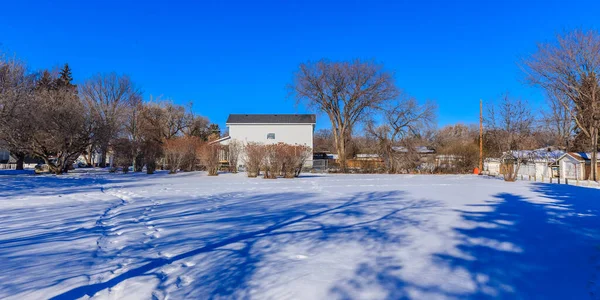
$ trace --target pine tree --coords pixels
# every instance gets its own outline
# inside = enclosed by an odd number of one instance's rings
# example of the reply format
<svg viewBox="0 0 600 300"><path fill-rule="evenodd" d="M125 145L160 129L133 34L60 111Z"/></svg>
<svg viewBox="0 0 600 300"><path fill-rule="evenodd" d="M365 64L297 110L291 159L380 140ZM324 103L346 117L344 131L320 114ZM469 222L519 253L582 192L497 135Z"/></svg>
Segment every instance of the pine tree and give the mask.
<svg viewBox="0 0 600 300"><path fill-rule="evenodd" d="M69 66L67 62L60 71L59 73L59 77L57 81L58 86L69 87L76 87L72 83L73 80L71 68Z"/></svg>
<svg viewBox="0 0 600 300"><path fill-rule="evenodd" d="M208 138L209 141L219 139L221 136L220 137L221 131L219 126L220 125L212 123L214 124L210 124L208 130L209 135Z"/></svg>
<svg viewBox="0 0 600 300"><path fill-rule="evenodd" d="M220 137L221 131L219 126L220 125L212 123L209 127L210 134L212 134Z"/></svg>

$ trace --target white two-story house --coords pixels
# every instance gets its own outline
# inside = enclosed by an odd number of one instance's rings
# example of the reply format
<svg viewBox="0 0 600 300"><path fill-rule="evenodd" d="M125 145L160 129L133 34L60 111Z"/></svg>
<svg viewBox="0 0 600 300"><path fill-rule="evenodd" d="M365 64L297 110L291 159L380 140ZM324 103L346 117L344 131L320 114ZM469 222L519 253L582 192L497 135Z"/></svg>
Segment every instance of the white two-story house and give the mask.
<svg viewBox="0 0 600 300"><path fill-rule="evenodd" d="M313 114L230 114L227 120L226 124L229 130L229 135L216 141L223 145L227 145L230 141L235 140L239 141L244 144L251 142L266 144L283 143L294 145L304 145L313 148L313 135L317 117ZM305 165L306 166L312 166L312 154ZM244 155L241 155L239 159L240 164L244 166Z"/></svg>

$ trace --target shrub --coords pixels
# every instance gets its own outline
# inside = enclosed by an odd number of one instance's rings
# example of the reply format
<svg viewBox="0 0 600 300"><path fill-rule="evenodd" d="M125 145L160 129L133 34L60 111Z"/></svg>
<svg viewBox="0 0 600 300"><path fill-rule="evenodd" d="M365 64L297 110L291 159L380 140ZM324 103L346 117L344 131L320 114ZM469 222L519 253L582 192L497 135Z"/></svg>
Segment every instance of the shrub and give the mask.
<svg viewBox="0 0 600 300"><path fill-rule="evenodd" d="M250 142L245 147L245 159L247 170L248 177L256 177L260 174L260 170L263 164L265 157L265 150L263 145L256 143Z"/></svg>
<svg viewBox="0 0 600 300"><path fill-rule="evenodd" d="M230 171L234 173L238 173L238 164L239 156L243 151L243 144L236 140L231 140L228 146L227 145L228 155L228 159L230 167Z"/></svg>
<svg viewBox="0 0 600 300"><path fill-rule="evenodd" d="M216 144L206 144L201 147L200 153L201 159L202 164L205 166L209 176L217 176L220 164L219 154L223 149L222 145Z"/></svg>
<svg viewBox="0 0 600 300"><path fill-rule="evenodd" d="M135 156L133 149L135 149L133 142L128 139L124 138L120 138L115 141L112 146L114 153L114 158L113 167L116 172L117 167L121 167L123 173L128 173L129 168L133 161Z"/></svg>
<svg viewBox="0 0 600 300"><path fill-rule="evenodd" d="M284 178L291 178L298 177L306 160L310 155L310 148L306 146L297 145L293 145L283 144L283 148L281 152L282 158L282 171Z"/></svg>
<svg viewBox="0 0 600 300"><path fill-rule="evenodd" d="M153 140L148 140L141 143L141 150L144 164L146 165L146 174L153 174L156 169L157 164L156 162L158 158L162 156L163 153L161 144Z"/></svg>
<svg viewBox="0 0 600 300"><path fill-rule="evenodd" d="M188 143L184 138L176 137L165 141L163 148L165 161L169 170L169 174L174 174L178 171L188 152Z"/></svg>
<svg viewBox="0 0 600 300"><path fill-rule="evenodd" d="M191 136L187 136L182 138L185 142L184 143L184 152L181 165L181 169L185 171L193 171L198 170L197 165L201 162L202 158L202 152L205 145L200 139L199 137Z"/></svg>
<svg viewBox="0 0 600 300"><path fill-rule="evenodd" d="M287 178L291 178L299 176L305 161L310 155L310 148L306 146L284 144L283 142L276 144L271 144L267 145L253 144L246 150L247 157L248 173L248 177L256 177L261 168L264 172L264 178L274 179L280 176Z"/></svg>

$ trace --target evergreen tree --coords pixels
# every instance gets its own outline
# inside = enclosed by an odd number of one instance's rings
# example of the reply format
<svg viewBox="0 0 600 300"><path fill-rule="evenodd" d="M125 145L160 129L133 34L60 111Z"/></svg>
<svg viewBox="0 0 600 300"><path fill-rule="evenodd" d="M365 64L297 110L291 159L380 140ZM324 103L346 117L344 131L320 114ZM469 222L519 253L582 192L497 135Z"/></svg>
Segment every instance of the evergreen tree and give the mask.
<svg viewBox="0 0 600 300"><path fill-rule="evenodd" d="M60 71L59 73L59 77L57 81L57 85L64 87L74 87L76 86L72 84L73 78L71 69L67 63L66 63Z"/></svg>
<svg viewBox="0 0 600 300"><path fill-rule="evenodd" d="M220 138L221 132L219 125L214 123L209 125L208 132L209 133L208 140L215 140Z"/></svg>
<svg viewBox="0 0 600 300"><path fill-rule="evenodd" d="M209 130L210 134L212 134L220 137L221 131L219 125L214 123L209 126Z"/></svg>

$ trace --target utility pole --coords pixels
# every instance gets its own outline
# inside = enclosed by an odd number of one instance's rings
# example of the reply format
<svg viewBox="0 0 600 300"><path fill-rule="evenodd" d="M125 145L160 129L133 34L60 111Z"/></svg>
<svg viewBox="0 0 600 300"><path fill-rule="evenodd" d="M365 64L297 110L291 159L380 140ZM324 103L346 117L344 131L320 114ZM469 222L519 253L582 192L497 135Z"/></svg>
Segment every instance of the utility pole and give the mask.
<svg viewBox="0 0 600 300"><path fill-rule="evenodd" d="M483 124L482 99L480 99L480 126L479 146L479 172L481 173L483 170Z"/></svg>

